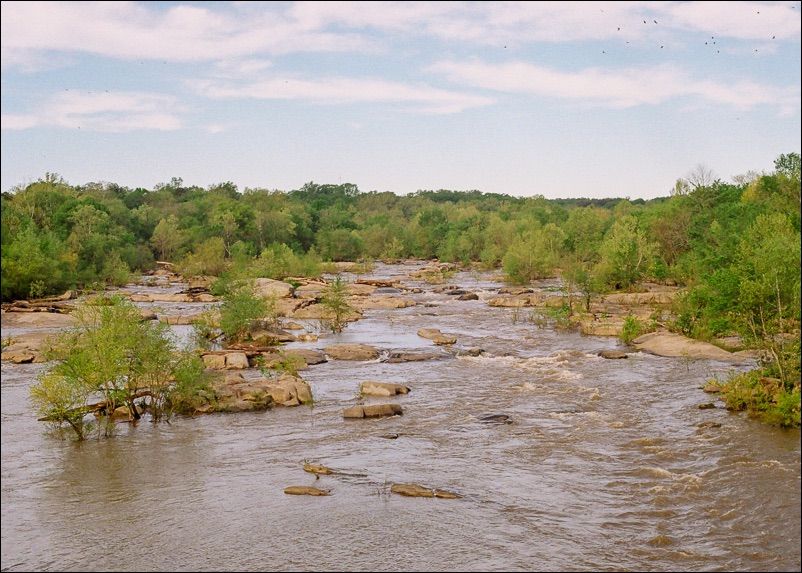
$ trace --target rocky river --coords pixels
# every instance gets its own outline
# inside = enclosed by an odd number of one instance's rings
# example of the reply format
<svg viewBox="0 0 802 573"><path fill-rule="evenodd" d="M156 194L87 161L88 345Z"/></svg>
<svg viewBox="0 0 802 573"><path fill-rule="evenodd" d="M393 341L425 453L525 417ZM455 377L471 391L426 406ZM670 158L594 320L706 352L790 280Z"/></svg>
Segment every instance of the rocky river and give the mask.
<svg viewBox="0 0 802 573"><path fill-rule="evenodd" d="M313 320L299 321L320 339L288 343L285 347L320 349L339 343L371 344L380 354L372 360L329 360L300 372L312 389L314 404L252 412L173 417L169 423L118 424L117 436L79 443L50 436L28 403L29 386L45 365L2 363L2 570L439 570L472 571L536 570L775 571L800 570L800 431L771 428L740 414L732 414L701 388L707 380L750 364L632 352L615 339L556 328L549 320L530 320L529 309L488 306L502 284L484 272L458 272L448 282L478 296L466 301L424 281L409 279L411 265L378 265L370 277L398 277L412 306L369 309L338 336L316 331ZM363 402L400 404L404 415L370 419L344 419L342 410ZM394 483L415 483L459 493L460 499L402 497L389 490ZM360 383L366 379L401 384L411 391L388 398L359 398ZM191 313L211 303L140 303L172 315ZM431 327L458 338L455 345L438 346L416 332ZM328 489L324 497L284 495L283 488L296 485ZM430 360L401 362L388 360L392 352L437 353ZM305 462L324 464L338 473L318 477L302 470ZM626 350L627 359L609 360L597 355L601 350ZM30 331L3 326L3 337ZM175 325L175 334L184 340L190 327ZM162 287L130 287L127 292L152 292ZM702 410L698 405L712 401L716 407Z"/></svg>

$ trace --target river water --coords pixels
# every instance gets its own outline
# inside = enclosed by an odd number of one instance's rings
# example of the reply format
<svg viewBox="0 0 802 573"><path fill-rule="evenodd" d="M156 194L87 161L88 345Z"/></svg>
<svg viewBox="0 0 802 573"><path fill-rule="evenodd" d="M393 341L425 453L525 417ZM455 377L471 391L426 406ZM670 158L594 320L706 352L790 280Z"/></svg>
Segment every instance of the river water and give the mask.
<svg viewBox="0 0 802 573"><path fill-rule="evenodd" d="M76 443L49 436L28 404L28 387L43 365L2 365L2 570L702 570L800 570L800 433L768 427L720 408L700 411L697 406L712 399L698 388L711 376L725 376L731 365L633 354L626 361L597 358L599 350L618 347L613 338L587 337L526 321L527 314L431 292L423 283L417 307L371 311L343 332L303 346L320 347L336 342L365 342L386 350L436 348L415 331L429 326L459 335L458 347L482 347L486 355L407 363L329 361L302 372L316 398L313 406L248 413L173 418L170 424L120 424L116 437ZM413 391L404 397L370 401L395 401L404 407L404 416L374 420L343 420L342 409L356 403L359 383L370 379L407 384ZM460 500L408 498L389 493L390 483L412 482L462 493ZM500 285L486 275L460 273L450 281L489 297ZM332 490L329 497L287 496L282 491L288 485L312 485ZM318 479L302 470L305 459L346 472ZM509 414L513 424L486 424L479 419L486 414ZM376 276L406 273L410 268L379 265ZM721 423L720 427L699 427L705 422Z"/></svg>

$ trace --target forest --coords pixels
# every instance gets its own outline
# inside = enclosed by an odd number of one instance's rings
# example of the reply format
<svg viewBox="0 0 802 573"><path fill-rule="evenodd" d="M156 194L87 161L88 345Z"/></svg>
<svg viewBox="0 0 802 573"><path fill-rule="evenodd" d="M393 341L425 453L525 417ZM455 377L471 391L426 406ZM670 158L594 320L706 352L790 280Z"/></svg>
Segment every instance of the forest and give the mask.
<svg viewBox="0 0 802 573"><path fill-rule="evenodd" d="M403 196L388 192L362 192L355 184L307 184L291 192L252 187L241 190L229 182L202 187L184 185L179 177L149 189L132 189L112 183L69 184L55 173L2 194L2 301L36 298L73 289L96 290L129 282L134 274L153 269L157 261L169 261L185 277L208 275L231 279L265 277L277 279L321 275L329 261L432 259L502 270L507 281L517 285L548 277L560 277L568 289L588 297L612 291L634 291L644 281L682 286L685 292L675 305L671 330L702 340L737 334L767 357L764 370L746 380L743 392L733 394L745 404L756 399L753 391L762 375L780 379L782 395L798 415L800 367L800 154L779 155L772 173L750 173L725 183L701 167L678 179L669 196L652 199L547 199L540 195L521 197L475 191L423 190Z"/></svg>

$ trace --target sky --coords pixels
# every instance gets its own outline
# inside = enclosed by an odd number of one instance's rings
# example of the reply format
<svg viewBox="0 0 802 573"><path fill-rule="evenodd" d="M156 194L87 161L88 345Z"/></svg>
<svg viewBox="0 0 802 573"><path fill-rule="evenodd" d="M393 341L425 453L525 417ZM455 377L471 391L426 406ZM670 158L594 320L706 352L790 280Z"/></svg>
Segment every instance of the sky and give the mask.
<svg viewBox="0 0 802 573"><path fill-rule="evenodd" d="M363 191L388 191L404 194L423 189L476 190L520 196L650 198L668 195L675 182L701 163L724 181L748 171L771 171L777 155L800 151L800 0L779 2L364 2L0 2L2 191L34 181L51 171L71 184L106 181L146 189L180 176L186 185L207 186L230 180L240 188L297 189L305 183L354 183Z"/></svg>

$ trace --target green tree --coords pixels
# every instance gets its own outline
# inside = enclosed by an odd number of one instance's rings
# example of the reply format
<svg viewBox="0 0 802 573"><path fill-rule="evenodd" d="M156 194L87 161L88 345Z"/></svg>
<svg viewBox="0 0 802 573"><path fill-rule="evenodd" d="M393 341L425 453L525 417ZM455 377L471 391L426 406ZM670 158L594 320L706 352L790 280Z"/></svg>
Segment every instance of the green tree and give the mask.
<svg viewBox="0 0 802 573"><path fill-rule="evenodd" d="M347 284L338 275L327 287L324 291L321 299L321 303L327 310L330 316L327 323L332 332L337 333L341 332L347 324L347 319L355 311L348 302L348 297Z"/></svg>
<svg viewBox="0 0 802 573"><path fill-rule="evenodd" d="M98 393L103 397L102 410L109 415L119 406L127 406L132 418L140 419L140 412L134 400L147 398L155 421L161 417L165 400L172 382L174 369L178 363L173 342L167 335L167 326L158 322L142 321L139 309L128 300L118 297L96 299L81 306L73 313L77 320L77 326L62 335L49 356L59 361L43 372L31 390L31 396L40 414L55 423L68 423L75 431L79 439L83 439L82 413L86 413L83 402L92 393ZM112 422L106 425L108 434Z"/></svg>
<svg viewBox="0 0 802 573"><path fill-rule="evenodd" d="M617 289L628 288L641 280L652 262L655 248L640 227L637 220L633 216L627 215L616 221L606 236L599 249L601 259L596 271L602 280L609 286Z"/></svg>
<svg viewBox="0 0 802 573"><path fill-rule="evenodd" d="M162 218L156 226L150 239L151 243L157 251L161 260L166 261L171 259L183 242L183 235L179 227L178 218L174 215L170 215L166 218Z"/></svg>

